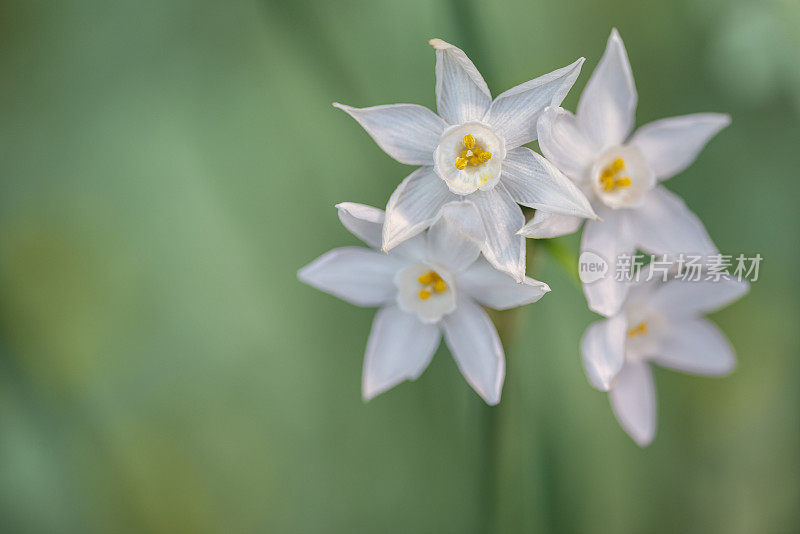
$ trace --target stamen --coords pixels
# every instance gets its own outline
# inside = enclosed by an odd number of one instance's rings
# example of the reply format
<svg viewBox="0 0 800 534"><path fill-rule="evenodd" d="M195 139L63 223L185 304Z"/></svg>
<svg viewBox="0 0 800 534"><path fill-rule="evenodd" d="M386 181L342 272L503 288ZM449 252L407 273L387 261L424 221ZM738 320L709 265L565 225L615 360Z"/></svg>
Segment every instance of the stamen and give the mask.
<svg viewBox="0 0 800 534"><path fill-rule="evenodd" d="M646 322L642 322L632 329L628 330L627 335L630 337L635 337L640 335L644 335L648 333L648 327Z"/></svg>
<svg viewBox="0 0 800 534"><path fill-rule="evenodd" d="M418 282L423 286L419 291L418 295L421 300L426 300L432 296L434 292L437 293L444 293L448 288L446 283L436 271L430 271L418 277Z"/></svg>
<svg viewBox="0 0 800 534"><path fill-rule="evenodd" d="M436 280L437 276L433 271L429 271L429 272L425 274L418 277L418 282L421 284L428 284L432 283Z"/></svg>
<svg viewBox="0 0 800 534"><path fill-rule="evenodd" d="M620 172L625 169L625 163L622 157L618 157L601 170L599 181L602 185L604 191L612 191L618 188L630 187L632 182L630 176L616 177Z"/></svg>
<svg viewBox="0 0 800 534"><path fill-rule="evenodd" d="M464 170L468 165L475 166L485 163L491 159L492 153L483 149L481 146L477 145L474 137L470 134L466 134L461 142L465 148L455 160L455 167L459 170Z"/></svg>

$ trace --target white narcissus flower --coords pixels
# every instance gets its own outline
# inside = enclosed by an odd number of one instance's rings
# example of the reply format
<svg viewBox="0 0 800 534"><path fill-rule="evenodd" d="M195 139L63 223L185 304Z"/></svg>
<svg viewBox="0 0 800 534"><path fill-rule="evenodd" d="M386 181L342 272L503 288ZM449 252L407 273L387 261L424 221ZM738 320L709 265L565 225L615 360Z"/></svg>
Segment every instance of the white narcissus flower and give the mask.
<svg viewBox="0 0 800 534"><path fill-rule="evenodd" d="M438 115L423 106L411 104L384 105L359 109L335 103L359 122L385 152L401 163L422 166L399 185L388 202L382 237L382 249L388 251L431 225L443 205L463 197L476 205L482 217L486 239L481 251L491 264L520 280L524 279L525 239L516 234L526 221L518 204L571 216L595 217L589 202L573 183L543 157L522 145L536 139L536 120L543 109L561 103L579 74L583 58L570 65L510 89L493 100L484 79L463 51L439 39L429 41L436 51L436 91Z"/></svg>
<svg viewBox="0 0 800 534"><path fill-rule="evenodd" d="M387 253L379 251L385 212L376 208L352 203L338 204L340 220L349 230L372 248L349 247L334 249L301 269L298 274L301 281L359 306L380 307L374 320L367 345L363 371L362 394L368 400L407 379L414 380L425 370L439 344L442 333L459 368L467 381L489 405L499 403L505 372L504 352L495 328L481 305L497 309L507 309L536 301L551 289L545 284L526 277L521 284L509 276L496 270L479 256L485 237L478 211L471 202L453 202L443 207L438 218L427 233L412 238Z"/></svg>
<svg viewBox="0 0 800 534"><path fill-rule="evenodd" d="M613 29L605 52L581 96L575 115L559 107L550 107L541 114L538 124L539 144L543 154L578 185L590 200L600 219L587 222L582 238L581 250L598 254L612 266L610 275L583 286L592 311L605 315L614 314L624 297L626 284L614 276L613 267L619 254L634 254L637 248L649 253L672 256L681 254L716 255L717 250L697 216L691 212L680 198L658 184L688 167L708 141L731 121L727 114L703 113L663 119L643 126L630 136L634 125L637 96L631 69L623 43L617 31ZM583 221L578 218L540 209L520 233L526 237L548 238L575 232Z"/></svg>
<svg viewBox="0 0 800 534"><path fill-rule="evenodd" d="M691 374L709 376L721 376L733 371L736 362L734 352L728 341L715 325L702 316L707 313L717 310L738 299L748 291L748 282L732 279L713 281L688 281L673 279L666 282L657 279L632 285L619 312L588 327L581 342L584 367L589 381L594 387L608 392L614 414L625 431L641 446L648 445L654 437L656 428L656 406L655 393L650 365L654 364Z"/></svg>

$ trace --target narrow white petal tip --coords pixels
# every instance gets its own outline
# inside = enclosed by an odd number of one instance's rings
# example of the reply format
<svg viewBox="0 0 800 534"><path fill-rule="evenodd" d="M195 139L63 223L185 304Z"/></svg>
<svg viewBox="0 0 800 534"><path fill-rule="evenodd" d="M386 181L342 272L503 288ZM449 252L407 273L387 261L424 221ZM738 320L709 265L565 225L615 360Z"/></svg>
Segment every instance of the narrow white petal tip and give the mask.
<svg viewBox="0 0 800 534"><path fill-rule="evenodd" d="M542 290L546 293L548 293L552 291L552 290L548 284L544 284L543 282L543 285Z"/></svg>
<svg viewBox="0 0 800 534"><path fill-rule="evenodd" d="M702 116L707 119L711 119L715 120L718 124L718 131L730 125L732 121L732 118L730 114L725 113L709 112L703 113L698 113L694 115L698 117Z"/></svg>
<svg viewBox="0 0 800 534"><path fill-rule="evenodd" d="M389 241L385 240L385 238L382 242L381 249L384 253L387 253L400 244L403 241L397 242L396 238Z"/></svg>
<svg viewBox="0 0 800 534"><path fill-rule="evenodd" d="M338 102L334 102L333 101L332 106L338 109L346 110L346 109L350 107Z"/></svg>
<svg viewBox="0 0 800 534"><path fill-rule="evenodd" d="M365 403L369 402L382 392L377 390L373 387L365 383L362 386L362 401Z"/></svg>
<svg viewBox="0 0 800 534"><path fill-rule="evenodd" d="M438 38L433 38L428 41L429 44L436 49L442 50L453 47L452 45Z"/></svg>
<svg viewBox="0 0 800 534"><path fill-rule="evenodd" d="M608 393L612 388L613 386L614 385L610 382L603 381L601 384L595 385L596 389L602 392Z"/></svg>
<svg viewBox="0 0 800 534"><path fill-rule="evenodd" d="M614 316L618 311L620 307L608 307L604 305L593 305L589 304L588 306L591 311L606 318Z"/></svg>

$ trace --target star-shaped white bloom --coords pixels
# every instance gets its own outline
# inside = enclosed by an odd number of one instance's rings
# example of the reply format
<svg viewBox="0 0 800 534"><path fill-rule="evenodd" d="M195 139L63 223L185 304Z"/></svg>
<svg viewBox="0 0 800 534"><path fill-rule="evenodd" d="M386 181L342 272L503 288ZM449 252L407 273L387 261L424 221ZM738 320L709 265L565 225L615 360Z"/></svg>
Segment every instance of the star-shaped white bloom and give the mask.
<svg viewBox="0 0 800 534"><path fill-rule="evenodd" d="M438 39L429 41L436 51L436 91L438 115L423 106L408 104L385 105L359 109L335 103L359 122L385 152L401 163L422 166L399 185L388 202L381 246L387 251L429 227L444 204L463 196L473 202L481 214L486 236L482 251L491 264L520 280L524 278L525 239L516 234L526 222L518 204L562 214L583 217L595 217L590 204L574 184L543 157L522 145L536 139L536 121L543 109L561 103L579 74L583 58L568 66L512 88L492 100L488 87L478 71L462 50Z"/></svg>
<svg viewBox="0 0 800 534"><path fill-rule="evenodd" d="M654 364L691 374L709 376L721 376L733 371L736 362L732 347L716 326L702 316L707 313L717 310L738 299L748 291L748 282L731 279L692 281L674 279L664 282L657 278L647 282L632 284L619 312L588 327L581 342L585 370L591 384L598 389L609 392L612 409L624 430L641 446L649 445L655 435L656 423L656 406L655 393L650 365Z"/></svg>
<svg viewBox="0 0 800 534"><path fill-rule="evenodd" d="M304 282L359 306L380 307L374 320L367 345L363 371L362 394L368 400L407 379L414 380L425 370L438 346L442 334L459 368L467 381L487 403L493 405L499 402L505 371L504 353L497 332L481 304L496 309L507 309L536 301L551 289L545 284L526 277L522 283L495 269L479 255L485 236L477 209L471 202L453 202L443 207L438 218L427 233L412 238L386 253L380 251L384 212L376 208L350 203L338 204L340 220L349 230L373 248L347 247L332 250L300 270L298 276Z"/></svg>
<svg viewBox="0 0 800 534"><path fill-rule="evenodd" d="M659 184L688 167L708 141L731 121L728 115L713 113L703 113L664 119L642 126L630 137L634 125L637 96L631 69L623 43L617 31L613 29L605 52L583 92L575 115L559 107L550 107L543 112L538 123L539 146L546 157L576 183L589 198L600 219L588 222L583 232L581 250L596 253L612 266L612 275L583 286L592 311L607 315L614 314L623 299L626 285L613 274L613 266L620 255L634 253L637 248L649 253L672 255L685 254L714 255L717 250L699 219L690 211L681 199ZM583 221L551 211L539 210L520 233L528 237L547 238L575 232Z"/></svg>

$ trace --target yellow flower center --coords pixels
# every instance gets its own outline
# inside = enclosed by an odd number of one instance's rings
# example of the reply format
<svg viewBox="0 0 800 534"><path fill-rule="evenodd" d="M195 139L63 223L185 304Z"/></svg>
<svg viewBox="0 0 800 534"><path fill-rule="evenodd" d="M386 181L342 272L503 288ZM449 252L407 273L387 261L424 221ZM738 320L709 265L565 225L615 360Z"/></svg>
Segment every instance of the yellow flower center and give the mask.
<svg viewBox="0 0 800 534"><path fill-rule="evenodd" d="M625 168L625 162L621 157L617 157L610 164L603 168L600 175L599 180L602 185L604 191L614 191L615 189L629 187L631 184L631 179L627 176L619 176Z"/></svg>
<svg viewBox="0 0 800 534"><path fill-rule="evenodd" d="M483 148L476 144L475 138L470 134L468 134L463 137L462 143L465 148L455 160L455 167L460 170L464 169L468 166L476 166L484 163L490 160L492 156L492 153L483 149Z"/></svg>
<svg viewBox="0 0 800 534"><path fill-rule="evenodd" d="M641 322L636 326L628 331L627 334L631 338L647 334L648 330L647 322Z"/></svg>
<svg viewBox="0 0 800 534"><path fill-rule="evenodd" d="M418 295L421 300L426 300L431 297L435 293L444 293L447 289L447 285L440 275L432 270L418 277L418 282L422 287L419 292Z"/></svg>

